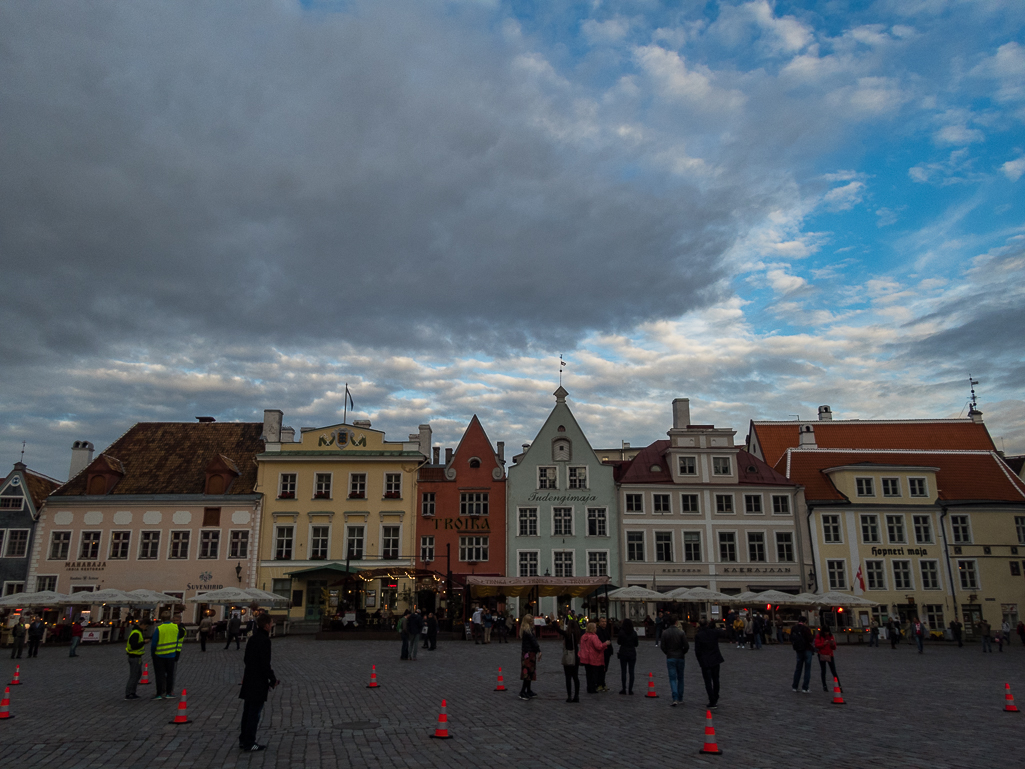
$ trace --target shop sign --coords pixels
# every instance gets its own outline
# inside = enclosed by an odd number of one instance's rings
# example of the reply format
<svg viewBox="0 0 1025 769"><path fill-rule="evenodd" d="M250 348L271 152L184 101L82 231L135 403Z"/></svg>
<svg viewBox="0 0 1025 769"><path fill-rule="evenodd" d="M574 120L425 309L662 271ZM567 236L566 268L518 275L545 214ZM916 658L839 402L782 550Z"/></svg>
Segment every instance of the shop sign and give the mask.
<svg viewBox="0 0 1025 769"><path fill-rule="evenodd" d="M473 516L471 517L434 519L435 529L454 530L473 530L490 531L489 521L487 517L479 516ZM443 522L443 526L439 525Z"/></svg>
<svg viewBox="0 0 1025 769"><path fill-rule="evenodd" d="M924 556L928 555L927 548L883 548L871 547L871 553L873 556L896 555L900 556L907 555L915 555Z"/></svg>
<svg viewBox="0 0 1025 769"><path fill-rule="evenodd" d="M572 494L557 494L534 492L528 497L528 502L552 502L561 504L569 502L594 502L598 500L598 495Z"/></svg>
<svg viewBox="0 0 1025 769"><path fill-rule="evenodd" d="M792 570L788 567L724 567L719 570L719 573L726 574L790 574Z"/></svg>
<svg viewBox="0 0 1025 769"><path fill-rule="evenodd" d="M66 562L64 569L72 571L103 571L105 568L105 562Z"/></svg>

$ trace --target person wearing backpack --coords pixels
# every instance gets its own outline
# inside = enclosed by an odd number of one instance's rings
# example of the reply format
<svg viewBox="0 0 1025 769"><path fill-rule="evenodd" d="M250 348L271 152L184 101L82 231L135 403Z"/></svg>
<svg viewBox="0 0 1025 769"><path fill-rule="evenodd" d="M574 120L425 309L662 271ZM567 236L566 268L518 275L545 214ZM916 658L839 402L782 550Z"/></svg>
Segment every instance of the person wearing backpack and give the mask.
<svg viewBox="0 0 1025 769"><path fill-rule="evenodd" d="M797 693L803 668L803 684L802 689L803 693L809 694L811 670L811 664L814 654L813 645L814 641L812 633L806 624L804 618L800 617L797 623L791 630L791 643L796 655L796 664L792 687L793 691Z"/></svg>

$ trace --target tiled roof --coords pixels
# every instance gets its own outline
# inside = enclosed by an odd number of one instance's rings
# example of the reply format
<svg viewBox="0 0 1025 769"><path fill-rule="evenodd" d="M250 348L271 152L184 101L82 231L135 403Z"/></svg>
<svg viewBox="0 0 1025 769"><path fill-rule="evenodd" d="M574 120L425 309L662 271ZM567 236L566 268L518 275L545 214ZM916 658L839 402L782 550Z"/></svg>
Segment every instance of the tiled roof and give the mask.
<svg viewBox="0 0 1025 769"><path fill-rule="evenodd" d="M764 422L753 421L751 428L756 437L766 461L773 467L788 449L799 447L799 430L801 425L809 424L813 426L816 445L821 448L940 450L973 450L992 451L996 449L985 425L966 419L948 420L852 420Z"/></svg>
<svg viewBox="0 0 1025 769"><path fill-rule="evenodd" d="M618 483L631 484L673 483L670 463L666 455L671 445L670 440L660 440L642 449L633 460L617 463L616 472L616 479ZM752 484L793 485L791 481L759 459L742 448L737 455L739 484ZM658 471L651 471L654 466L662 468Z"/></svg>
<svg viewBox="0 0 1025 769"><path fill-rule="evenodd" d="M53 479L34 472L27 469L24 473L25 483L33 502L34 508L38 511L46 498L55 490L60 487L61 483Z"/></svg>
<svg viewBox="0 0 1025 769"><path fill-rule="evenodd" d="M936 476L939 498L947 502L966 501L1014 502L1025 505L1025 483L1006 467L995 452L979 451L889 451L885 452L858 450L839 451L798 449L788 452L777 465L778 470L788 470L791 481L804 485L806 497L809 501L843 501L847 498L838 491L824 471L830 468L860 464L911 466L939 468Z"/></svg>
<svg viewBox="0 0 1025 769"><path fill-rule="evenodd" d="M262 423L138 423L107 448L90 466L58 490L54 496L85 496L87 479L90 469L108 469L123 473L123 477L110 492L110 496L150 494L181 494L200 495L204 493L207 467L219 454L235 465L240 473L228 489L228 495L253 494L257 478L255 456L264 450Z"/></svg>

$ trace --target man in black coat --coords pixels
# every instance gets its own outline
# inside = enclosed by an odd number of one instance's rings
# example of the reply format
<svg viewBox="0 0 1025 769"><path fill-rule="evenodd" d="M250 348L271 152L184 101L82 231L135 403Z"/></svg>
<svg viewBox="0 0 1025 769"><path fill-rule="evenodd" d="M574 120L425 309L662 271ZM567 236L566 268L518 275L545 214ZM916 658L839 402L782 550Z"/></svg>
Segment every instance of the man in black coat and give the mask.
<svg viewBox="0 0 1025 769"><path fill-rule="evenodd" d="M710 623L706 620L701 620L695 638L694 650L696 658L701 669L708 698L707 708L716 708L720 690L719 672L721 664L724 660L719 649L718 643L720 631L716 627L714 623Z"/></svg>
<svg viewBox="0 0 1025 769"><path fill-rule="evenodd" d="M436 650L438 633L439 628L438 621L433 612L430 612L427 617L426 622L427 630L425 648L429 648L429 650Z"/></svg>
<svg viewBox="0 0 1025 769"><path fill-rule="evenodd" d="M264 613L257 617L252 638L248 641L244 659L245 667L239 699L244 700L240 737L240 749L247 751L262 751L267 746L256 744L256 734L262 709L267 699L268 691L276 686L278 681L271 667L271 642L269 634L271 619L269 614Z"/></svg>

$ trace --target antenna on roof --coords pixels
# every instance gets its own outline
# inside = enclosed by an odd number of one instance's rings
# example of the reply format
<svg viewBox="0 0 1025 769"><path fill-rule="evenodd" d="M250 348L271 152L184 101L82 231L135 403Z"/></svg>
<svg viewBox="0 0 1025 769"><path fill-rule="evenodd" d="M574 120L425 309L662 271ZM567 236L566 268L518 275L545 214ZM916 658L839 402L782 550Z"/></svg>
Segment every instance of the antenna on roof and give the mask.
<svg viewBox="0 0 1025 769"><path fill-rule="evenodd" d="M970 407L970 413L977 412L977 396L974 387L979 384L979 380L973 379L969 371L970 394L971 392Z"/></svg>
<svg viewBox="0 0 1025 769"><path fill-rule="evenodd" d="M23 444L22 446L20 462L23 464L24 457L25 453L26 442L27 441L23 440Z"/></svg>

